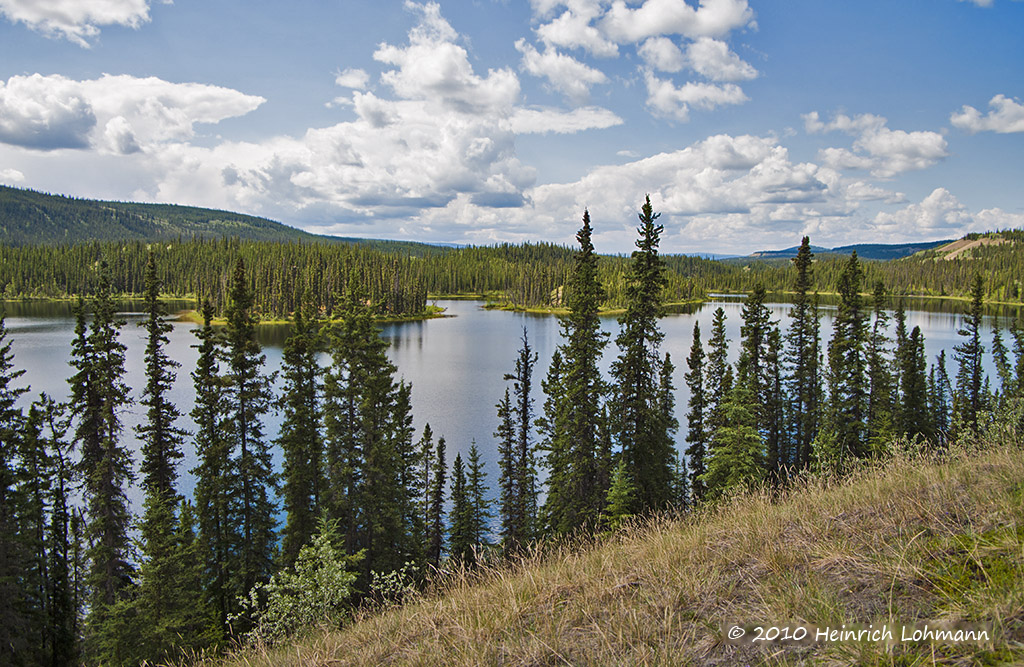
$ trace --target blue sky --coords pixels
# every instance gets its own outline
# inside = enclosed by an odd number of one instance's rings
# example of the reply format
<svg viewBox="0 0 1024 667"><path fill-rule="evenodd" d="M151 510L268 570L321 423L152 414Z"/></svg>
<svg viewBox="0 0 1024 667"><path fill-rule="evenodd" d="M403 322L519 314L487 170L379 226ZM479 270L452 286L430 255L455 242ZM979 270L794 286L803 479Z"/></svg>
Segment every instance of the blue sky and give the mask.
<svg viewBox="0 0 1024 667"><path fill-rule="evenodd" d="M317 233L458 243L537 240L571 243L585 206L592 213L599 252L629 252L635 235L636 211L648 192L664 226L662 251L739 253L794 245L807 233L816 245L933 240L1024 224L1024 3L1017 0L787 0L505 0L427 2L175 0L0 0L0 183L84 197L191 204L262 215Z"/></svg>

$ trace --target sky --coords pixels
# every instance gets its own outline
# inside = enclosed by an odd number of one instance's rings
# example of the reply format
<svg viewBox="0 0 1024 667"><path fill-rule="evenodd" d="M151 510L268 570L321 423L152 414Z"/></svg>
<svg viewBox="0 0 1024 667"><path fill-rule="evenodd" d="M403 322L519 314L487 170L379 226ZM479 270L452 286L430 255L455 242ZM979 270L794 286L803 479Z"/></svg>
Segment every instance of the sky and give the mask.
<svg viewBox="0 0 1024 667"><path fill-rule="evenodd" d="M629 253L636 237L637 214L646 194L662 217L662 252L742 254L797 245L804 234L817 246L928 241L1024 225L1024 3L1019 0L480 0L173 0L0 0L0 183L78 197L199 205L263 216L319 234L466 244L536 241L572 244L585 208L591 213L598 252Z"/></svg>

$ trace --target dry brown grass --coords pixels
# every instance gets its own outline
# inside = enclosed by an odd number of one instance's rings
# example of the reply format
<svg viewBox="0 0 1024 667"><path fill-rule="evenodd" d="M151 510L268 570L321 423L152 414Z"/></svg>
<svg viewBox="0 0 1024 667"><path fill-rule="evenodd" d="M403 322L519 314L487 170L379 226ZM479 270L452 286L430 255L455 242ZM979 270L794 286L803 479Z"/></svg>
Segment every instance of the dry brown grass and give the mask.
<svg viewBox="0 0 1024 667"><path fill-rule="evenodd" d="M292 646L243 651L226 664L251 667L274 665L623 665L850 664L891 665L1024 663L1024 454L1019 446L1004 445L984 451L949 454L943 460L899 458L839 481L810 477L783 493L754 492L682 519L660 519L628 528L613 537L585 547L564 547L483 573L451 575L441 589L412 603L363 617L342 631L318 631ZM722 628L729 623L820 626L912 624L920 620L989 622L998 636L990 644L894 645L855 642L754 646L729 644Z"/></svg>

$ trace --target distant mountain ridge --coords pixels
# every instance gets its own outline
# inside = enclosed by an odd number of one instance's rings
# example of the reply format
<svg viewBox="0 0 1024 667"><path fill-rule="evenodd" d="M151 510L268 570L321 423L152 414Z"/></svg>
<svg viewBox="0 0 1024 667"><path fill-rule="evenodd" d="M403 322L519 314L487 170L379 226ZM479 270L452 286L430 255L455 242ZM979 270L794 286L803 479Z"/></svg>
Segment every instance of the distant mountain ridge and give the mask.
<svg viewBox="0 0 1024 667"><path fill-rule="evenodd" d="M813 254L838 254L849 255L856 251L859 258L877 260L891 260L909 256L921 251L935 248L939 246L951 243L953 239L919 243L885 244L875 244L869 243L840 246L831 249L819 246L810 246ZM768 259L791 258L797 256L798 246L780 250L768 251L759 251L751 254L750 257Z"/></svg>
<svg viewBox="0 0 1024 667"><path fill-rule="evenodd" d="M27 245L88 242L95 241L162 241L179 239L227 237L258 241L350 243L418 256L428 252L445 251L446 248L414 242L348 238L313 234L266 218L219 210L170 204L150 204L83 199L0 185L0 243L11 245Z"/></svg>

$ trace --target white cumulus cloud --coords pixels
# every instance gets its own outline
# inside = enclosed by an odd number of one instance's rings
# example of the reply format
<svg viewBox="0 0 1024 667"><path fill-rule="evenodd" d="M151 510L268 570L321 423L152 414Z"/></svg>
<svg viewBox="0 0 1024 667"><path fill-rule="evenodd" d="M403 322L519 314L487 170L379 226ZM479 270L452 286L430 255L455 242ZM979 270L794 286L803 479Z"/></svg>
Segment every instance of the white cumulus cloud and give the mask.
<svg viewBox="0 0 1024 667"><path fill-rule="evenodd" d="M65 38L83 47L88 47L91 39L95 38L103 26L118 25L135 28L150 20L149 11L149 0L0 0L0 13L13 22L20 22L32 29L49 36Z"/></svg>
<svg viewBox="0 0 1024 667"><path fill-rule="evenodd" d="M517 134L544 134L548 133L569 134L591 129L603 129L622 124L623 120L611 111L600 107L580 107L567 112L554 109L532 108L517 108L510 119L512 130Z"/></svg>
<svg viewBox="0 0 1024 667"><path fill-rule="evenodd" d="M758 74L757 70L734 54L725 42L709 37L700 37L689 45L687 51L687 57L690 67L700 74L713 81L741 81L755 79Z"/></svg>
<svg viewBox="0 0 1024 667"><path fill-rule="evenodd" d="M659 71L674 73L683 69L687 61L681 49L670 39L666 37L650 37L638 49L638 53L649 67Z"/></svg>
<svg viewBox="0 0 1024 667"><path fill-rule="evenodd" d="M1000 133L1009 133L1024 132L1024 105L1014 99L998 94L989 101L990 112L985 116L974 107L965 105L960 112L952 114L950 120L954 126L972 133L984 131L990 131Z"/></svg>
<svg viewBox="0 0 1024 667"><path fill-rule="evenodd" d="M645 72L645 81L648 94L647 105L655 114L683 122L688 122L690 109L694 107L706 110L711 110L719 106L740 104L749 100L739 86L731 83L723 85L689 82L678 88L670 81L661 79L650 72Z"/></svg>
<svg viewBox="0 0 1024 667"><path fill-rule="evenodd" d="M613 39L620 42L639 42L649 37L663 35L678 34L691 38L704 36L721 37L736 29L753 24L754 18L746 0L701 0L696 8L681 0L646 0L637 7L632 7L623 0L615 0L602 21L602 29Z"/></svg>
<svg viewBox="0 0 1024 667"><path fill-rule="evenodd" d="M823 122L816 111L803 116L806 131L813 135L837 130L856 137L851 150L833 147L822 150L820 155L823 162L830 167L846 170L853 169L868 170L876 178L889 178L906 171L926 169L949 155L945 138L937 132L892 130L888 128L886 118L870 114L864 114L853 117L838 113L830 122Z"/></svg>
<svg viewBox="0 0 1024 667"><path fill-rule="evenodd" d="M6 82L0 81L0 142L41 150L94 148L115 153L137 152L148 144L187 139L193 136L195 123L216 123L227 118L243 115L260 106L266 100L227 88L195 83L172 83L153 77L141 78L125 75L103 75L99 79L79 81L56 75L33 74L29 76L13 76Z"/></svg>
<svg viewBox="0 0 1024 667"><path fill-rule="evenodd" d="M613 57L618 55L618 46L603 33L593 22L603 15L604 8L601 0L567 0L564 12L549 22L539 26L536 31L539 38L547 45L566 48L581 48L598 57Z"/></svg>
<svg viewBox="0 0 1024 667"><path fill-rule="evenodd" d="M564 95L574 103L583 104L589 99L590 90L593 85L607 83L607 78L604 73L585 64L568 55L560 53L555 48L545 47L543 54L521 38L515 43L515 47L522 55L522 66L531 75L547 79L551 87Z"/></svg>
<svg viewBox="0 0 1024 667"><path fill-rule="evenodd" d="M381 81L392 88L403 99L435 99L454 109L470 112L482 112L490 109L507 107L516 101L520 92L519 81L513 72L506 68L489 71L487 77L481 77L474 72L465 49L454 42L458 35L440 13L440 6L434 2L421 5L407 2L406 7L420 14L422 21L409 33L409 45L402 47L382 43L373 56L377 61L397 67L382 73Z"/></svg>
<svg viewBox="0 0 1024 667"><path fill-rule="evenodd" d="M337 74L335 81L337 86L358 90L362 90L366 88L369 82L369 75L365 70L357 68L348 68Z"/></svg>

